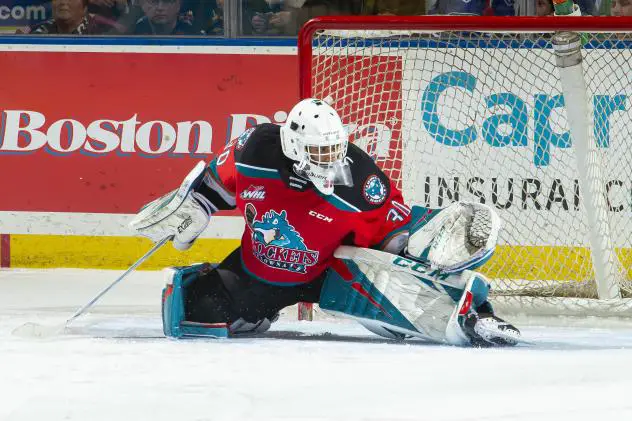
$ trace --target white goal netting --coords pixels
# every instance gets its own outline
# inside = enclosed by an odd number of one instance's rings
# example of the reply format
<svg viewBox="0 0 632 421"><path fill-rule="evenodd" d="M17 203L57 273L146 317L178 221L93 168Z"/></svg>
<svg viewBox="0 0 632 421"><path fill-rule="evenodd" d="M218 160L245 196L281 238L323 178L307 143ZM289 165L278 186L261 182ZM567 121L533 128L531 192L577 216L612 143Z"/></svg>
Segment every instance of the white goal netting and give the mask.
<svg viewBox="0 0 632 421"><path fill-rule="evenodd" d="M494 304L544 313L615 315L632 314L628 298L632 296L632 135L632 114L629 96L632 92L632 36L618 32L580 30L581 62L573 67L575 74L557 64L552 39L557 35L552 31L529 32L528 26L516 31L496 32L482 28L465 31L424 31L424 18L419 18L407 31L372 30L369 21L346 30L317 29L301 34L310 38L311 50L302 47L303 96L332 97L355 143L363 147L400 186L408 203L435 208L445 207L456 200L476 201L494 206L504 222L498 251L482 270L494 283ZM554 28L556 17L546 22Z"/></svg>

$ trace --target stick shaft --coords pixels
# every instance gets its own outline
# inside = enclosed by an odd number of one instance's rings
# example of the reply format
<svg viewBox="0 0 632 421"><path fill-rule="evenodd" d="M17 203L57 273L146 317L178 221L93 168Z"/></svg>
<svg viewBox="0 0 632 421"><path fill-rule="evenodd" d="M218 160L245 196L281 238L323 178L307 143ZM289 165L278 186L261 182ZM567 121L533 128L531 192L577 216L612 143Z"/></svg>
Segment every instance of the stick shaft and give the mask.
<svg viewBox="0 0 632 421"><path fill-rule="evenodd" d="M81 315L88 309L94 305L98 300L116 285L154 253L171 239L173 237L165 237L165 238L156 243L153 247L133 264L121 275L114 281L97 295L89 302L79 309L66 321L64 326L67 327L77 318Z"/></svg>

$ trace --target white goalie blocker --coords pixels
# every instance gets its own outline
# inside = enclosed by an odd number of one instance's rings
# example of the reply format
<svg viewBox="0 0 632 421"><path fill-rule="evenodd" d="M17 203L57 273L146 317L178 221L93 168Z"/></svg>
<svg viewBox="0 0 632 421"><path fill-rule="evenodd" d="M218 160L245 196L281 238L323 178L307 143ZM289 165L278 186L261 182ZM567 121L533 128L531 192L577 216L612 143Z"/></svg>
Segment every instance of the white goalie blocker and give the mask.
<svg viewBox="0 0 632 421"><path fill-rule="evenodd" d="M408 337L418 337L435 342L463 345L469 344L470 340L462 328L465 318L469 312L486 302L489 290L489 283L483 275L473 270L484 263L494 252L501 223L500 219L493 209L486 205L459 202L432 215L424 208L414 207L406 253L409 258L371 249L343 246L336 250L335 257L342 260L344 269L327 277L321 294L320 307L325 311L353 318L373 333L392 339L402 339ZM353 291L361 291L362 298Z"/></svg>
<svg viewBox="0 0 632 421"><path fill-rule="evenodd" d="M205 173L206 165L202 160L195 166L185 178L179 188L145 205L128 225L139 234L148 238L154 242L158 242L167 237L172 237L173 247L181 251L189 249L197 237L202 233L209 223L211 214L217 211L217 208L202 195L194 190L201 181Z"/></svg>

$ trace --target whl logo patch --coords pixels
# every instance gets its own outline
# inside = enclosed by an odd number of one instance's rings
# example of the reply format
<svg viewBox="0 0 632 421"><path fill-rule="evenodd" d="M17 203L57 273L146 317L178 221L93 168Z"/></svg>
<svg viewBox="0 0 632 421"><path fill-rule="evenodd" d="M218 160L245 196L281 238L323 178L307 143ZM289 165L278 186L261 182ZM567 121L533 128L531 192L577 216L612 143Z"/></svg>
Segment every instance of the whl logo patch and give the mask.
<svg viewBox="0 0 632 421"><path fill-rule="evenodd" d="M287 214L284 209L281 213L271 210L264 214L260 220L256 220L256 214L254 214L249 225L252 233L253 253L256 258L267 266L296 273L306 273L308 267L315 265L318 260L319 252L307 248L301 236L287 220Z"/></svg>
<svg viewBox="0 0 632 421"><path fill-rule="evenodd" d="M260 201L265 199L266 194L265 190L263 186L258 186L250 185L247 189L243 190L240 195L240 198L244 200L255 200Z"/></svg>

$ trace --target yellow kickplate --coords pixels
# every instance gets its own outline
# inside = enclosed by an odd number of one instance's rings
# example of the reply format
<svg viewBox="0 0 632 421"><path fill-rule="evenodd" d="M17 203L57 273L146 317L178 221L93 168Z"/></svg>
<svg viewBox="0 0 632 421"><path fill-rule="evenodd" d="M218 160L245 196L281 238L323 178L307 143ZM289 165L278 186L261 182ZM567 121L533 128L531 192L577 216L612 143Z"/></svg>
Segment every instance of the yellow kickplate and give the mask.
<svg viewBox="0 0 632 421"><path fill-rule="evenodd" d="M151 248L152 244L149 240L138 237L111 237L14 234L10 236L11 267L36 268L65 268L126 269ZM581 281L592 278L592 265L589 249L580 247L523 246L498 246L493 257L479 271L490 278L497 278L531 280L574 280ZM158 270L168 266L187 265L198 262L220 262L231 252L239 246L240 239L199 239L190 250L183 252L176 250L171 244L167 244L140 266L141 270ZM632 249L617 249L617 254L628 277L632 277Z"/></svg>
<svg viewBox="0 0 632 421"><path fill-rule="evenodd" d="M11 235L11 267L34 268L61 268L125 269L130 266L151 248L152 244L148 239L136 237L105 237L83 236L39 235ZM198 239L192 248L184 252L174 249L170 243L165 245L140 266L139 269L152 270L158 270L169 266L188 265L197 262L220 262L231 252L239 246L240 240L236 239Z"/></svg>

